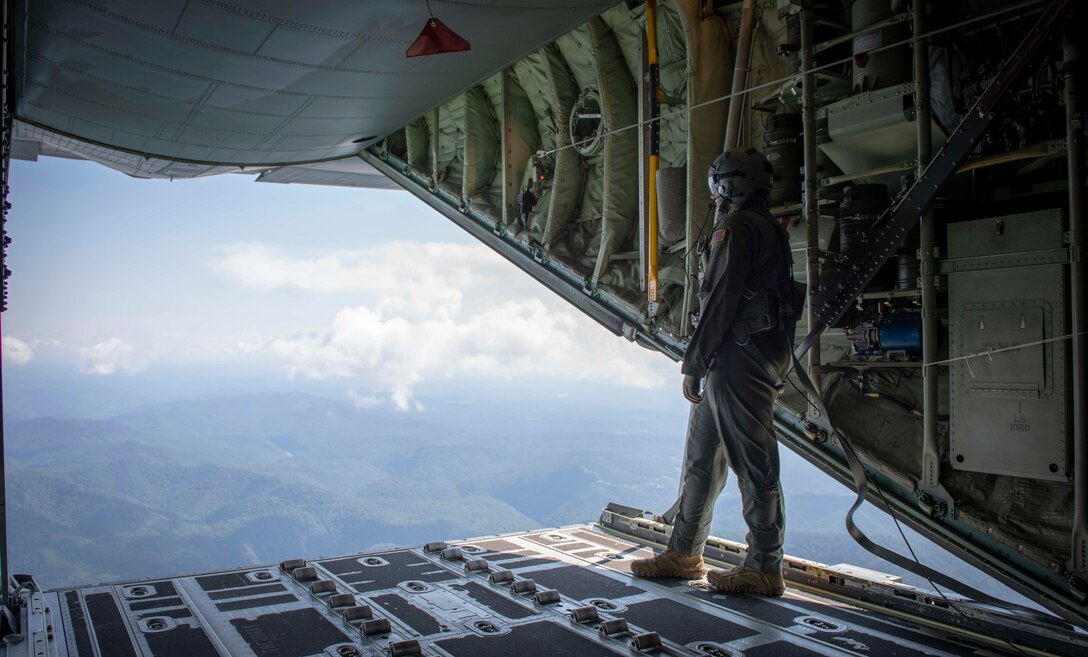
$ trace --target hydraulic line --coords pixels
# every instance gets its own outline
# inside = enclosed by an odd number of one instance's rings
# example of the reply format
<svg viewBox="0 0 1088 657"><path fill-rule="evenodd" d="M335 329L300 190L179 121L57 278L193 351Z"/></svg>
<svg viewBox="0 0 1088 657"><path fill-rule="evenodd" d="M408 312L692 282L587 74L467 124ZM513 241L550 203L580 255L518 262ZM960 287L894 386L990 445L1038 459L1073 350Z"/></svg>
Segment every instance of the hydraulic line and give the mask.
<svg viewBox="0 0 1088 657"><path fill-rule="evenodd" d="M907 403L895 397L882 393L870 392L863 395L867 398L888 400L889 401L902 408L913 415L919 417L923 417L923 411L922 411Z"/></svg>
<svg viewBox="0 0 1088 657"><path fill-rule="evenodd" d="M751 45L755 22L755 0L745 0L742 13L737 48L728 112L726 132L723 151L738 147L742 112L745 98L745 89L747 85L750 70L752 50Z"/></svg>

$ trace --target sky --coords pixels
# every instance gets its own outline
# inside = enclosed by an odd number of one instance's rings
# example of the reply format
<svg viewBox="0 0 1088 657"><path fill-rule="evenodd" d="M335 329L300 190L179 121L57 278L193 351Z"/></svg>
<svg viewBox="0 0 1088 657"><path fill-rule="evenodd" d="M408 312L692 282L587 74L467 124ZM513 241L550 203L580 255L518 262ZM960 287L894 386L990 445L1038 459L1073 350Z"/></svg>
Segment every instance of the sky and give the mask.
<svg viewBox="0 0 1088 657"><path fill-rule="evenodd" d="M90 162L45 158L35 163L14 161L11 174L9 310L3 314L3 358L7 376L43 366L82 377L130 377L165 367L242 372L283 381L321 381L360 407L389 406L405 412L424 411L428 385L498 384L525 379L548 385L607 383L609 387L650 390L679 388L678 367L667 358L613 336L406 192L260 183L249 175L228 174L192 180L139 180Z"/></svg>

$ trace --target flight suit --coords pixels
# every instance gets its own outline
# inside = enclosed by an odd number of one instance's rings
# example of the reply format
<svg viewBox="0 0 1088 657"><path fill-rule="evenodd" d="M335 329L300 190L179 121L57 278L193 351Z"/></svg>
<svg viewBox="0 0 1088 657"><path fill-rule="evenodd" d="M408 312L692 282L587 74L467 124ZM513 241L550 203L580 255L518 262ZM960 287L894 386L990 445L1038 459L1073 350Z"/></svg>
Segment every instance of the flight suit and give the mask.
<svg viewBox="0 0 1088 657"><path fill-rule="evenodd" d="M524 227L528 228L529 224L529 217L538 200L531 188L526 190L518 196L518 201L520 208L521 215Z"/></svg>
<svg viewBox="0 0 1088 657"><path fill-rule="evenodd" d="M711 235L709 258L700 287L700 317L684 356L682 372L705 380L702 401L692 407L689 418L681 494L676 506L669 548L683 555L702 554L710 529L714 504L725 485L728 465L738 477L749 548L746 565L768 573L781 569L784 528L784 508L779 479L780 464L772 410L789 368L792 345L783 328L783 313L792 313L792 275L787 235L764 206L745 208L731 214L720 212Z"/></svg>

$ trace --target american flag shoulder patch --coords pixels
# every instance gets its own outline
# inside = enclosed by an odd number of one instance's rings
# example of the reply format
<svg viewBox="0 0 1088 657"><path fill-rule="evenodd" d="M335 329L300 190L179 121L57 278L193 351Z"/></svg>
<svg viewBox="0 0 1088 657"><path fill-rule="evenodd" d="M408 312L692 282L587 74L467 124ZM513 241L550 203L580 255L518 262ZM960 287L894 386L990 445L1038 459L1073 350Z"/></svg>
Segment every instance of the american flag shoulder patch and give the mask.
<svg viewBox="0 0 1088 657"><path fill-rule="evenodd" d="M711 237L710 244L712 247L717 246L723 242L724 242L728 234L728 228L721 228L713 232Z"/></svg>

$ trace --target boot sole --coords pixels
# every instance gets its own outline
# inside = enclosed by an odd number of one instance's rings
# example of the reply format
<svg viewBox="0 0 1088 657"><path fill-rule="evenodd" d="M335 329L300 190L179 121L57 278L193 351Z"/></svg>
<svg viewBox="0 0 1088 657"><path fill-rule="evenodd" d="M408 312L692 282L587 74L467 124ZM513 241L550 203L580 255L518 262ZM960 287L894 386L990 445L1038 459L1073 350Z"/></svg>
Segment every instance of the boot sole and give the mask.
<svg viewBox="0 0 1088 657"><path fill-rule="evenodd" d="M703 578L706 574L706 570L700 571L656 571L652 573L643 573L637 572L632 568L632 575L644 578L666 578L689 579L695 580Z"/></svg>
<svg viewBox="0 0 1088 657"><path fill-rule="evenodd" d="M719 591L735 593L768 597L781 597L784 593L784 589L774 589L770 590L756 587L739 587L731 589L716 587Z"/></svg>
<svg viewBox="0 0 1088 657"><path fill-rule="evenodd" d="M752 585L723 586L712 581L710 583L712 587L719 591L769 597L779 597L783 595L785 590L784 588L769 588Z"/></svg>
<svg viewBox="0 0 1088 657"><path fill-rule="evenodd" d="M775 586L770 582L762 583L754 582L750 579L739 577L731 578L727 573L711 572L708 577L708 583L715 589L720 591L762 596L771 597L779 597L783 595L785 590L785 585Z"/></svg>

